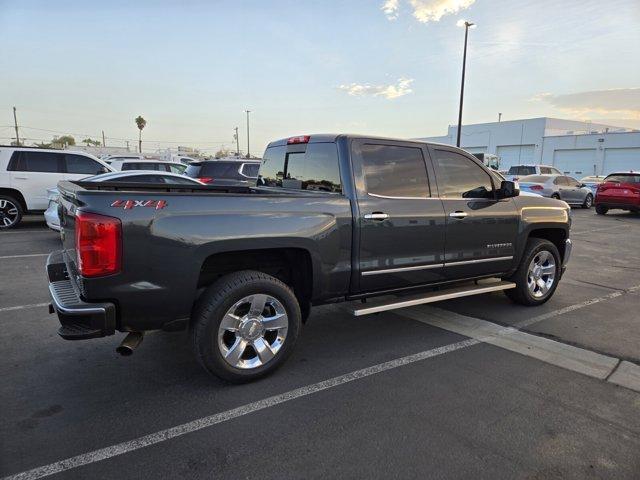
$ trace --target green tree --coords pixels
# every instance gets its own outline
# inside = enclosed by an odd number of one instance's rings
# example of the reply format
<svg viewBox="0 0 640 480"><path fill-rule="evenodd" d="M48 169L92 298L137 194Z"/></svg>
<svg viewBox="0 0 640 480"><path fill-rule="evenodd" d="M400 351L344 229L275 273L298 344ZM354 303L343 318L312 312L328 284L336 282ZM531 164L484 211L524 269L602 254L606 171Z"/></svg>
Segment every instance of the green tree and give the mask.
<svg viewBox="0 0 640 480"><path fill-rule="evenodd" d="M74 137L70 135L61 135L63 136L53 138L52 143L55 147L57 145L61 147L72 146L76 145L76 143Z"/></svg>
<svg viewBox="0 0 640 480"><path fill-rule="evenodd" d="M141 142L141 135L142 131L145 127L147 125L147 121L141 116L138 116L135 120L136 125L139 130L139 153L142 153Z"/></svg>
<svg viewBox="0 0 640 480"><path fill-rule="evenodd" d="M92 138L87 138L83 140L80 142L86 144L87 146L91 145L96 146L101 146L102 144L100 141L91 139Z"/></svg>

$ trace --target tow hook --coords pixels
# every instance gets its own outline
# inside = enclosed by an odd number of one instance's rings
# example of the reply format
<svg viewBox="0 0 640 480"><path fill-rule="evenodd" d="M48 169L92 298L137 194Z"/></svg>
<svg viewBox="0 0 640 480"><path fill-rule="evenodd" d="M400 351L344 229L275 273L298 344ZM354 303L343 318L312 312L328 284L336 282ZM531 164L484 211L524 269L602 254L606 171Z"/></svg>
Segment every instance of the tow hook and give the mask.
<svg viewBox="0 0 640 480"><path fill-rule="evenodd" d="M141 343L143 339L144 335L142 332L129 332L126 337L122 340L121 344L115 349L120 355L124 356L128 356L132 355L134 351Z"/></svg>

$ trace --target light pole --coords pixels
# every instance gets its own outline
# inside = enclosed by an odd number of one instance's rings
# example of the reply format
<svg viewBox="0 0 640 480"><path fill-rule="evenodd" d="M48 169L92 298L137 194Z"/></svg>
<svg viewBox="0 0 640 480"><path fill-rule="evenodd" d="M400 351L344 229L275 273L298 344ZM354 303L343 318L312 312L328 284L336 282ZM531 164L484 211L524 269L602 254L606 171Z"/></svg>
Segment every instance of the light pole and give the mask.
<svg viewBox="0 0 640 480"><path fill-rule="evenodd" d="M251 158L250 155L250 141L249 122L249 115L251 111L249 110L245 110L247 118L247 158Z"/></svg>
<svg viewBox="0 0 640 480"><path fill-rule="evenodd" d="M465 28L464 46L463 55L462 77L461 84L460 99L458 121L456 146L460 148L461 139L462 117L463 105L464 89L465 79L466 61L467 49L468 31L470 27L474 28L476 24L463 20L459 20L456 26L464 26Z"/></svg>

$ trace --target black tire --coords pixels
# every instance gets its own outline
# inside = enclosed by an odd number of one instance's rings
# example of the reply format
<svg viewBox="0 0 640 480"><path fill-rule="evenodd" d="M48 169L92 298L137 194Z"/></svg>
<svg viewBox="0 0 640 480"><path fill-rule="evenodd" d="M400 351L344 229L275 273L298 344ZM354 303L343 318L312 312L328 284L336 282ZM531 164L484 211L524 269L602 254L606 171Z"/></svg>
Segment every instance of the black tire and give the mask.
<svg viewBox="0 0 640 480"><path fill-rule="evenodd" d="M560 195L556 193L553 193L551 196L551 198L555 199L560 200Z"/></svg>
<svg viewBox="0 0 640 480"><path fill-rule="evenodd" d="M603 205L596 205L595 208L596 213L600 215L604 215L608 212L608 208Z"/></svg>
<svg viewBox="0 0 640 480"><path fill-rule="evenodd" d="M16 227L21 222L24 212L21 203L16 199L10 196L4 195L0 195L0 230L10 229Z"/></svg>
<svg viewBox="0 0 640 480"><path fill-rule="evenodd" d="M589 209L592 207L593 203L593 198L592 194L588 194L585 198L585 200L582 205L583 208Z"/></svg>
<svg viewBox="0 0 640 480"><path fill-rule="evenodd" d="M522 305L529 306L535 306L543 304L553 296L559 282L561 273L561 259L558 250L554 244L547 240L536 238L530 238L527 243L519 266L515 273L508 280L516 283L516 287L504 291L507 296L513 301ZM544 251L548 251L553 257L555 262L555 274L553 283L548 289L544 296L538 298L533 295L528 286L528 270L531 263L537 255Z"/></svg>
<svg viewBox="0 0 640 480"><path fill-rule="evenodd" d="M191 326L191 333L194 351L199 362L207 371L229 382L238 383L248 382L265 376L281 366L293 351L301 328L301 313L299 304L292 290L285 284L279 280L262 272L247 270L229 274L221 278L203 292L194 309ZM237 368L227 362L219 344L218 335L220 325L228 310L244 298L255 294L265 294L277 300L286 312L288 324L285 338L275 356L265 363L254 368ZM257 358L257 351L251 346L252 351Z"/></svg>

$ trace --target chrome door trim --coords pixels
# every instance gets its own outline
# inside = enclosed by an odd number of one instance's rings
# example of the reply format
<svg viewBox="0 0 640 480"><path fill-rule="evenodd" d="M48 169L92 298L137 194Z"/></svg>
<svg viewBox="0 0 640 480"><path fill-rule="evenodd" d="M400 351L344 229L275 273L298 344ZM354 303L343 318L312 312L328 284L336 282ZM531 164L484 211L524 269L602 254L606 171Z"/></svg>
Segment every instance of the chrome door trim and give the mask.
<svg viewBox="0 0 640 480"><path fill-rule="evenodd" d="M371 193L367 191L367 195L370 196L378 198L389 199L393 199L414 200L441 200L437 197L421 197L399 196L389 196Z"/></svg>
<svg viewBox="0 0 640 480"><path fill-rule="evenodd" d="M395 273L407 271L425 270L427 269L440 268L444 266L444 263L438 263L436 264L422 265L407 267L401 267L388 269L376 270L372 270L364 272L361 272L361 276L365 276L382 274L391 273Z"/></svg>
<svg viewBox="0 0 640 480"><path fill-rule="evenodd" d="M373 213L369 214L365 214L362 218L369 220L381 220L388 219L389 215L385 213Z"/></svg>
<svg viewBox="0 0 640 480"><path fill-rule="evenodd" d="M473 264L490 262L497 261L501 261L512 260L514 256L502 256L504 257L499 257L485 258L469 260L449 262L445 262L444 265L446 267L451 266L468 265Z"/></svg>

